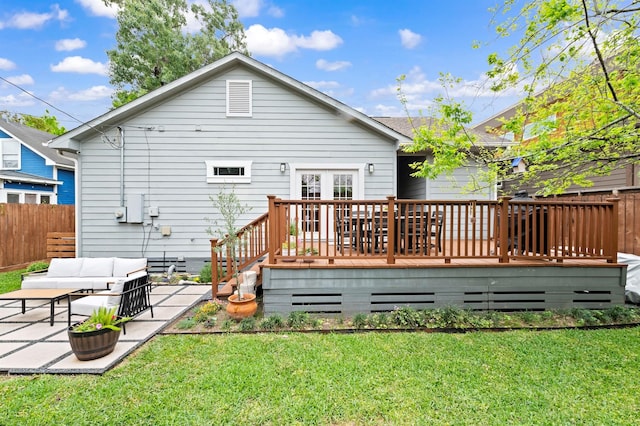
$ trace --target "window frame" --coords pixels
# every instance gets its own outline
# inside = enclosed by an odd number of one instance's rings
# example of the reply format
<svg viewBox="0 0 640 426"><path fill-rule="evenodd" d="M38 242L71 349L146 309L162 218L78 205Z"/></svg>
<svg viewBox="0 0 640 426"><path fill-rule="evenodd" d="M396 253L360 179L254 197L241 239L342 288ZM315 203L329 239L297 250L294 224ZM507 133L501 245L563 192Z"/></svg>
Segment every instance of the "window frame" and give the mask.
<svg viewBox="0 0 640 426"><path fill-rule="evenodd" d="M253 161L247 160L228 160L224 161L214 160L205 160L206 170L206 179L207 183L241 183L246 184L251 183L252 175L252 165ZM240 168L244 173L240 175L225 175L215 174L215 170L222 168Z"/></svg>
<svg viewBox="0 0 640 426"><path fill-rule="evenodd" d="M20 141L13 139L0 139L0 170L21 170L21 145ZM17 157L16 166L14 167L5 167L5 156L9 155ZM6 145L13 144L17 147L17 153L7 153L8 150Z"/></svg>

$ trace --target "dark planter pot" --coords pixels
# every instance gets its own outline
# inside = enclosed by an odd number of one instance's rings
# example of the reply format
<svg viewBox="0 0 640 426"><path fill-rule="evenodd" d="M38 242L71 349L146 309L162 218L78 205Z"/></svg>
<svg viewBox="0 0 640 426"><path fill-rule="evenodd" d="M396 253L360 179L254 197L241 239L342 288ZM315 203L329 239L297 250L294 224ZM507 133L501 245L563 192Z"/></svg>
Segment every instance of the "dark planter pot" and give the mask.
<svg viewBox="0 0 640 426"><path fill-rule="evenodd" d="M69 342L74 353L79 360L83 361L96 359L110 354L114 349L120 334L120 330L116 331L109 329L103 329L95 331L85 332L78 332L72 331L73 326L68 329Z"/></svg>

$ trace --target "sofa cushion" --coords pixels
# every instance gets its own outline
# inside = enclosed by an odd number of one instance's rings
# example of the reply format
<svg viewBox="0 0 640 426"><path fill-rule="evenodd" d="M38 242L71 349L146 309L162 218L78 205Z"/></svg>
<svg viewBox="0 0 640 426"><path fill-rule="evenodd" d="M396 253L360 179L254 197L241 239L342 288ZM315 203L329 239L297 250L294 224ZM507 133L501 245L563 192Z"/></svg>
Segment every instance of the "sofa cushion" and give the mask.
<svg viewBox="0 0 640 426"><path fill-rule="evenodd" d="M84 258L79 274L80 277L111 277L113 272L114 258Z"/></svg>
<svg viewBox="0 0 640 426"><path fill-rule="evenodd" d="M84 258L55 258L51 260L47 273L47 277L51 278L64 277L78 277L83 263Z"/></svg>
<svg viewBox="0 0 640 426"><path fill-rule="evenodd" d="M39 278L27 278L22 281L21 286L22 289L39 289L62 288L74 288L71 286L60 286L59 283L60 280L57 278L37 277Z"/></svg>
<svg viewBox="0 0 640 426"><path fill-rule="evenodd" d="M112 286L110 292L113 293L121 293L124 289L125 280L123 279L118 279L116 283ZM121 294L117 294L119 295L108 296L107 299L108 299L107 304L110 305L119 305L120 303L121 298Z"/></svg>
<svg viewBox="0 0 640 426"><path fill-rule="evenodd" d="M126 258L115 258L113 266L113 272L112 276L117 277L126 277L128 273L143 269L147 266L147 258L136 258L132 259Z"/></svg>
<svg viewBox="0 0 640 426"><path fill-rule="evenodd" d="M93 312L101 306L105 306L109 309L116 307L117 309L117 305L113 305L109 304L110 297L106 296L88 296L77 299L71 302L71 315L79 315L90 316Z"/></svg>

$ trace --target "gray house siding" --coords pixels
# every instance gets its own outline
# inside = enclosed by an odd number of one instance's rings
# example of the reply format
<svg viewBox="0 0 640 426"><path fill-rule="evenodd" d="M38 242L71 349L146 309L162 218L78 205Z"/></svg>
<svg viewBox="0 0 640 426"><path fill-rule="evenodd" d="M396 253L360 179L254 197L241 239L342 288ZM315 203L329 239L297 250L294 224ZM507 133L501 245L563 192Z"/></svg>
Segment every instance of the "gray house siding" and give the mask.
<svg viewBox="0 0 640 426"><path fill-rule="evenodd" d="M280 173L280 164L311 164L322 170L326 165L356 165L364 170L367 163L375 163L375 173L363 172L365 199L383 199L388 195L395 195L396 141L344 117L323 104L291 90L272 79L243 67L237 67L159 104L150 106L142 113L103 130L105 134L84 141L81 145L80 168L79 253L83 256L125 256L209 258L211 236L204 231L212 224L204 218L216 219L217 215L209 196L215 196L224 187L234 190L252 210L237 222L242 226L267 211L267 194L273 194L282 198L290 198L290 167ZM251 161L251 184L240 183L223 185L207 183L205 160L225 160ZM226 117L226 80L251 80L253 84L253 117ZM140 193L144 196L143 223L119 223L115 216L120 207L121 189L124 188L124 202L130 216ZM124 181L121 187L120 143L124 138ZM148 207L158 207L158 217L149 215ZM170 236L160 235L164 227L170 227ZM122 139L118 125L125 135Z"/></svg>

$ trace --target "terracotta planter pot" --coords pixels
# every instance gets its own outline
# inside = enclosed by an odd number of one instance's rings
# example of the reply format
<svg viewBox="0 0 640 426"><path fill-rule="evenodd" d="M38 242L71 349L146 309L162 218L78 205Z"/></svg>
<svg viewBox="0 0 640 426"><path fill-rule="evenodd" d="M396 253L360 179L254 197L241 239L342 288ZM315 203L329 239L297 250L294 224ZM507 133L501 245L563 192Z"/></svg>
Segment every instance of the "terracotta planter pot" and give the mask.
<svg viewBox="0 0 640 426"><path fill-rule="evenodd" d="M229 296L227 305L226 310L230 317L236 320L251 317L256 313L258 308L255 294L243 294L243 298L240 302L236 299L238 298L237 294L232 294L234 295Z"/></svg>
<svg viewBox="0 0 640 426"><path fill-rule="evenodd" d="M68 335L72 350L78 359L82 361L96 359L107 355L113 351L120 335L120 330L116 331L109 329L103 329L95 331L85 332L78 332L72 331L73 326L68 329Z"/></svg>

